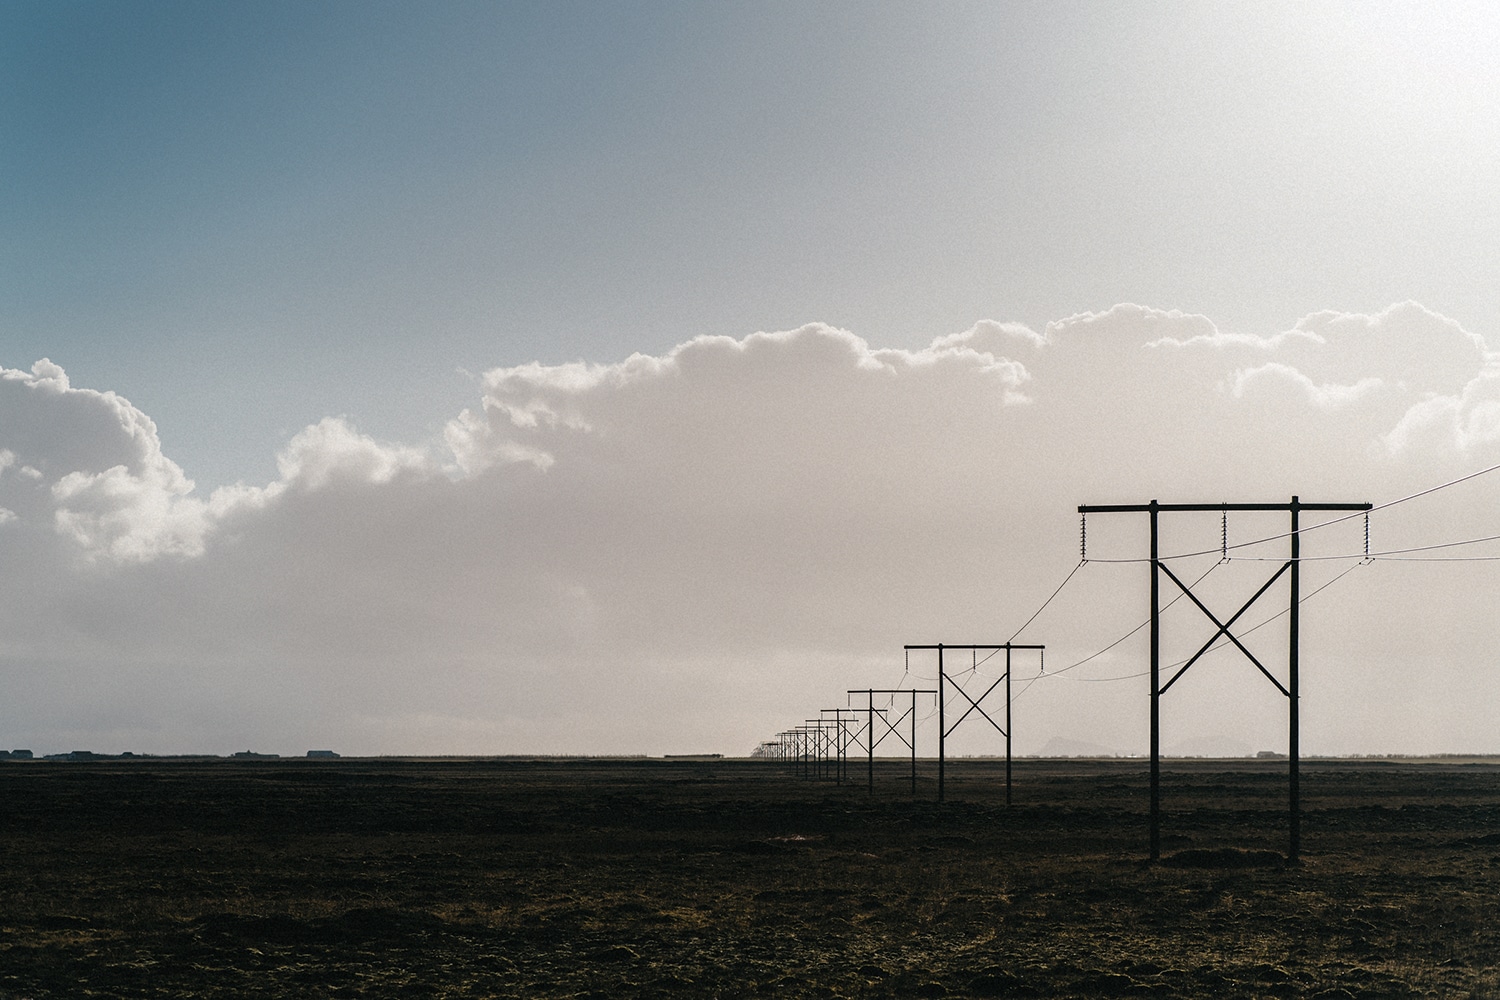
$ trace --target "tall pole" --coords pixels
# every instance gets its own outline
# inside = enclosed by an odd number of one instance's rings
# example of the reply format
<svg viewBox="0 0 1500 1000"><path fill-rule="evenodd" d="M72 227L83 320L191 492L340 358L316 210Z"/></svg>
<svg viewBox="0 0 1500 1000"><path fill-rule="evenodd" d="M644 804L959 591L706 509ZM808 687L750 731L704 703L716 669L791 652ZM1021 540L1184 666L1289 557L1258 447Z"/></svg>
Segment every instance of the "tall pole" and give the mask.
<svg viewBox="0 0 1500 1000"><path fill-rule="evenodd" d="M917 692L914 688L911 693L912 702L911 719L911 793L914 798L917 790L917 754L916 750L917 724L916 702Z"/></svg>
<svg viewBox="0 0 1500 1000"><path fill-rule="evenodd" d="M839 722L842 744L841 756L842 760L843 780L848 781L850 777L849 772L849 751L852 740L852 734L847 724L852 720L846 720L840 715Z"/></svg>
<svg viewBox="0 0 1500 1000"><path fill-rule="evenodd" d="M1150 860L1157 861L1160 856L1160 714L1159 710L1160 688L1159 678L1160 662L1159 581L1160 570L1159 555L1159 505L1154 498L1149 505L1151 582L1150 587L1150 677L1151 691L1150 714L1150 759L1149 852Z"/></svg>
<svg viewBox="0 0 1500 1000"><path fill-rule="evenodd" d="M1007 807L1012 804L1012 718L1011 705L1012 695L1011 672L1011 648L1007 644L1006 651L1006 796Z"/></svg>
<svg viewBox="0 0 1500 1000"><path fill-rule="evenodd" d="M938 794L938 801L943 803L945 792L945 723L944 719L945 679L943 645L938 643L938 713L939 717Z"/></svg>
<svg viewBox="0 0 1500 1000"><path fill-rule="evenodd" d="M1300 511L1371 511L1372 503L1302 503L1297 495L1288 503L1159 504L1155 499L1148 504L1079 505L1081 515L1096 512L1150 512L1151 616L1150 620L1151 748L1150 858L1154 861L1160 858L1160 696L1224 635L1289 699L1289 862L1296 863L1300 856L1300 692L1299 681L1300 607ZM1163 511L1174 512L1201 511L1287 511L1290 515L1290 558L1237 613L1224 623L1170 570L1160 556L1158 514ZM1288 685L1283 685L1229 629L1279 578L1284 572L1288 574L1290 593L1289 620ZM1218 633L1178 670L1163 688L1160 679L1160 578L1164 574L1218 626Z"/></svg>
<svg viewBox="0 0 1500 1000"><path fill-rule="evenodd" d="M975 711L1005 737L1006 759L1006 782L1007 804L1011 803L1013 770L1012 761L1013 740L1011 731L1013 715L1013 649L1044 650L1044 645L1014 644L1008 642L995 644L927 644L907 645L906 650L936 650L938 655L938 688L934 692L937 701L938 727L938 802L944 802L946 795L946 737L951 733L946 721L946 690L948 682L946 675L945 653L947 649L990 650L992 656L1001 649L1006 651L1004 672L976 699L969 695L961 682L953 682L961 696L969 702L969 707L956 719L953 730L960 725ZM995 721L979 704L1003 682L1005 686L1005 720L1003 726Z"/></svg>
<svg viewBox="0 0 1500 1000"><path fill-rule="evenodd" d="M867 691L867 732L866 739L868 755L868 792L873 795L873 752L874 748L873 721L873 688Z"/></svg>
<svg viewBox="0 0 1500 1000"><path fill-rule="evenodd" d="M1290 810L1289 831L1289 863L1299 864L1300 840L1300 787L1299 678L1300 536L1299 531L1300 501L1293 495L1290 508L1291 526L1291 553L1289 631L1289 767Z"/></svg>

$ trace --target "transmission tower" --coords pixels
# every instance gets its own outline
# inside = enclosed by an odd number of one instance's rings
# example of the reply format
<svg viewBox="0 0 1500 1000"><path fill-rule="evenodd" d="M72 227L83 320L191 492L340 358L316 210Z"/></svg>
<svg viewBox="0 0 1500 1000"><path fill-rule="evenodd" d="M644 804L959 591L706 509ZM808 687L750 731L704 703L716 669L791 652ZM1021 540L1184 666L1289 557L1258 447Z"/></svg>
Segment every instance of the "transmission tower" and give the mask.
<svg viewBox="0 0 1500 1000"><path fill-rule="evenodd" d="M1079 505L1079 513L1145 512L1149 514L1150 549L1150 858L1154 861L1160 858L1160 697L1223 636L1254 664L1289 701L1288 753L1289 763L1289 862L1298 863L1300 856L1299 617L1301 543L1299 516L1302 511L1370 511L1371 503L1303 503L1294 495L1289 503L1163 504L1154 500L1147 504ZM1159 553L1159 515L1165 512L1229 512L1234 511L1269 511L1290 513L1290 557L1242 607L1225 621L1221 621L1168 566ZM1284 686L1230 630L1242 615L1284 575L1289 576L1289 622L1288 683ZM1164 575L1217 627L1217 632L1163 685L1160 681L1160 584Z"/></svg>

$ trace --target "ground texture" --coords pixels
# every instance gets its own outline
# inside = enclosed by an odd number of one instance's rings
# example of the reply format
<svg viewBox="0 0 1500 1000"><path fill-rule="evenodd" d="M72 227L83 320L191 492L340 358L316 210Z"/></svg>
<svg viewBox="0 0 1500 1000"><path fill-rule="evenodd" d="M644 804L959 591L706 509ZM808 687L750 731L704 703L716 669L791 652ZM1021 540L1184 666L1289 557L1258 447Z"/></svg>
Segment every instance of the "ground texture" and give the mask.
<svg viewBox="0 0 1500 1000"><path fill-rule="evenodd" d="M0 997L799 997L1500 998L1500 767L1479 763L1304 763L1302 864L1288 867L1285 763L1169 762L1163 780L1162 862L1147 864L1146 769L1137 762L1017 762L1013 805L1005 805L1003 762L949 762L946 803L938 804L929 763L913 796L900 763L877 766L873 794L859 765L842 785L760 761L525 761L511 760L0 762Z"/></svg>

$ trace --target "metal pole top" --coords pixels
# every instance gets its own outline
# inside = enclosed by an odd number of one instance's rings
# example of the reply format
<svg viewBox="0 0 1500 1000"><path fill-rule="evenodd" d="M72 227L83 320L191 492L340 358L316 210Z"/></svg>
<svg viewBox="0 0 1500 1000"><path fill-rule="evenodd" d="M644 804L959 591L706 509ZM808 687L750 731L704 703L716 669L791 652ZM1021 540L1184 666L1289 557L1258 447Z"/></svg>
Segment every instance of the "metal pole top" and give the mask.
<svg viewBox="0 0 1500 1000"><path fill-rule="evenodd" d="M962 644L940 643L938 644L909 644L902 647L907 650L959 649L982 650L1021 649L1045 649L1045 644L1018 644L1012 643L990 644Z"/></svg>
<svg viewBox="0 0 1500 1000"><path fill-rule="evenodd" d="M1369 502L1355 503L1304 503L1294 496L1290 502L1270 503L1205 503L1161 504L1154 500L1147 504L1118 504L1080 505L1077 509L1079 513L1130 512L1162 511L1167 512L1196 511L1204 512L1221 511L1288 511L1295 510L1356 511L1373 509L1373 504Z"/></svg>

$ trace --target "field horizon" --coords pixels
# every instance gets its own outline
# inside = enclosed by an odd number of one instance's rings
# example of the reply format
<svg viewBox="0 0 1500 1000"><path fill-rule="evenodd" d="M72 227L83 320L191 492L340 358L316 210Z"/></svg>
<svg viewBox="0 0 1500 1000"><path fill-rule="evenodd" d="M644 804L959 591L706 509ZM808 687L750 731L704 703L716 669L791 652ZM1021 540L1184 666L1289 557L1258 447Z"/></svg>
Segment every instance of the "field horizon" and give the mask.
<svg viewBox="0 0 1500 1000"><path fill-rule="evenodd" d="M876 758L873 791L862 759L843 783L801 777L784 763L747 758L115 759L0 767L0 886L0 997L470 997L1318 997L1500 997L1500 763L1449 758L1302 762L1302 863L1286 863L1286 760L1164 760L1161 862L1147 863L1145 761L1015 759L1013 805L1004 805L1004 760L949 759L947 801L936 803L933 769L920 762L913 796L908 759Z"/></svg>

